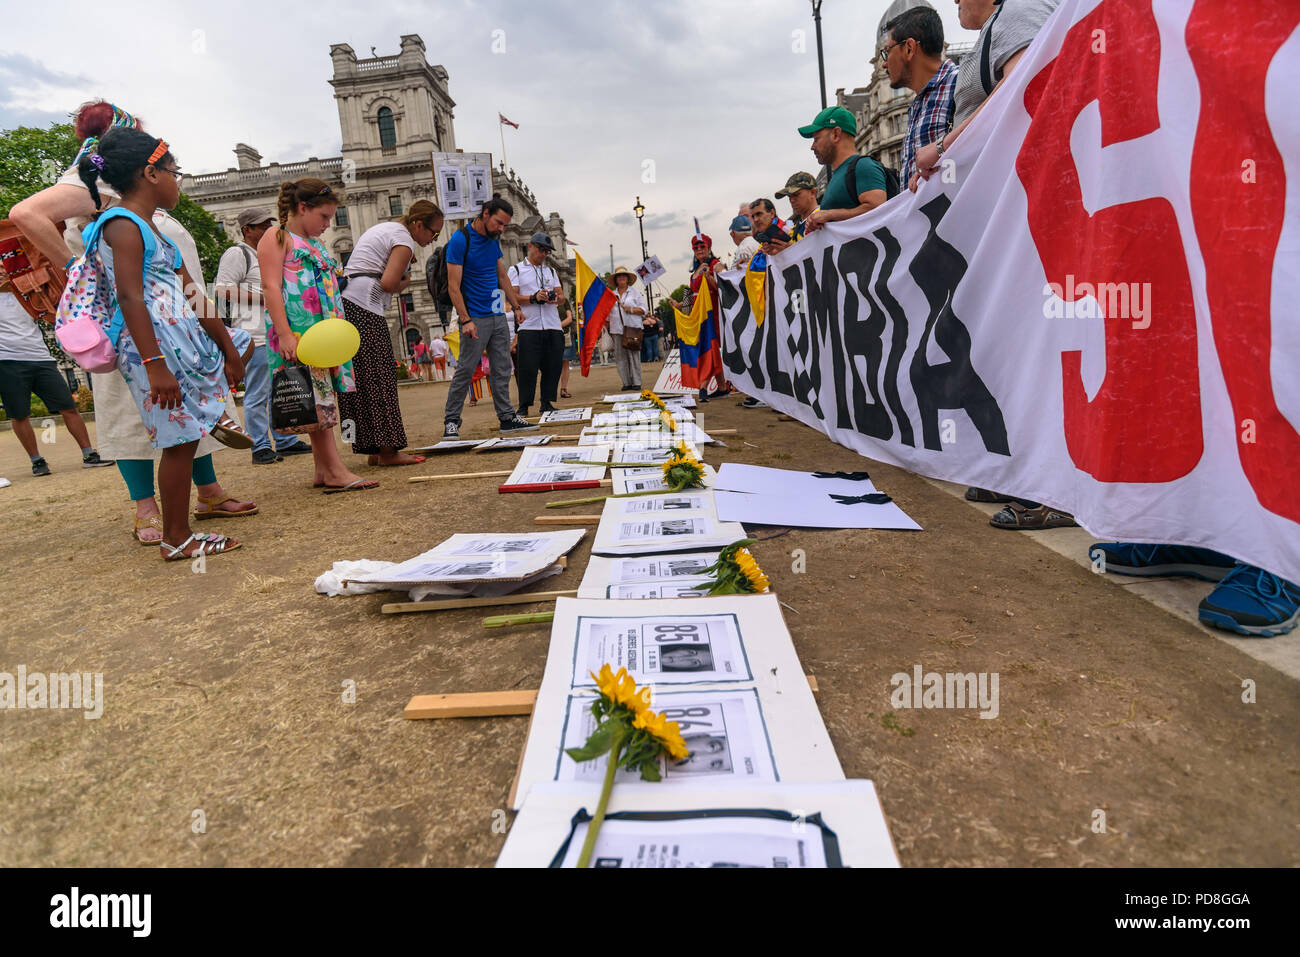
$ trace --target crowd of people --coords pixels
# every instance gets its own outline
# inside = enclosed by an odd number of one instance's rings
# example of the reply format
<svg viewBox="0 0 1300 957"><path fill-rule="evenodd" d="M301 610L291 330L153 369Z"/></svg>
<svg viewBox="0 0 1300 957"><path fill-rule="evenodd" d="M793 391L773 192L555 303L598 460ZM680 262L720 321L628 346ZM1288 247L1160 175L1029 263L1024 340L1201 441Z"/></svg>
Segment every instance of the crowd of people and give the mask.
<svg viewBox="0 0 1300 957"><path fill-rule="evenodd" d="M259 506L226 492L217 477L211 453L219 444L249 449L259 465L311 452L315 486L328 494L373 489L380 483L351 472L339 455L332 429L349 422L352 451L378 467L418 464L424 457L408 454L386 312L393 297L407 288L416 251L435 241L443 227L443 213L422 199L398 221L381 223L364 232L343 271L319 241L341 201L328 183L310 177L282 184L276 210L250 208L238 216L241 240L221 256L215 294L228 303L232 325L225 327L203 290L195 243L169 211L179 201L179 167L171 148L125 111L98 101L82 108L75 121L83 146L60 181L13 207L11 219L52 263L82 255L84 228L113 285L125 328L116 345L119 371L93 376L99 450L93 448L72 397L39 335L23 321L13 296L0 293L0 395L37 475L48 474L29 419L31 393L63 417L89 468L116 463L135 506L134 537L174 560L239 548L233 537L195 533L189 521L251 516ZM856 152L856 116L840 105L824 109L798 131L827 173L824 188L810 171L794 171L773 195L741 203L728 228L732 246L723 259L702 231L691 237L690 285L673 307L687 314L704 288L718 304L717 273L734 268L763 273L773 256L826 226L866 213L938 173L948 152L1014 69L1059 0L958 0L959 22L980 35L959 66L946 58L942 20L930 6L909 8L886 25L876 55L894 88L912 89L900 171ZM448 295L459 319L459 339L444 412L444 439L459 438L465 402L476 403L487 385L502 435L536 430L526 417L535 404L545 413L566 397L569 363L576 358L573 309L549 257L554 245L543 231L531 236L525 259L507 267L499 241L515 212L507 200L495 196L446 241ZM1205 623L1244 634L1271 637L1300 624L1300 585L1208 549L1103 541L1090 550L1107 572L1138 576L1187 575L1218 583L1199 609ZM276 432L268 410L276 370L295 365L298 339L321 319L342 316L357 329L361 345L354 358L330 370L308 366L316 422ZM610 275L616 301L598 351L611 353L624 391L642 389L642 363L657 360L660 329L632 271L622 266ZM967 499L1003 505L989 524L1008 531L1074 526L1074 517L1050 505L971 487ZM445 377L452 350L440 335L429 346L417 337L408 357L421 378ZM700 388L700 402L734 392L717 360L712 385ZM238 383L244 384L244 428L230 417L227 400ZM189 482L198 486L198 504L190 511ZM757 409L765 403L749 396L740 404ZM509 395L512 370L517 382L517 403ZM154 452L161 504L154 492Z"/></svg>

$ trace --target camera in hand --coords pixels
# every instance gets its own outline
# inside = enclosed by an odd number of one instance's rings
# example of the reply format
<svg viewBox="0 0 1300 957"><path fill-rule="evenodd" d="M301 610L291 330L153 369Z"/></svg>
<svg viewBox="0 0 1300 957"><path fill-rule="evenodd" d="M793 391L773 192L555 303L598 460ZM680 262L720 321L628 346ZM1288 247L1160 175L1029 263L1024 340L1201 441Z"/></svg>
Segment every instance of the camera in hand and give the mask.
<svg viewBox="0 0 1300 957"><path fill-rule="evenodd" d="M778 241L787 243L792 242L792 237L781 229L773 222L764 230L754 236L755 240L761 244Z"/></svg>

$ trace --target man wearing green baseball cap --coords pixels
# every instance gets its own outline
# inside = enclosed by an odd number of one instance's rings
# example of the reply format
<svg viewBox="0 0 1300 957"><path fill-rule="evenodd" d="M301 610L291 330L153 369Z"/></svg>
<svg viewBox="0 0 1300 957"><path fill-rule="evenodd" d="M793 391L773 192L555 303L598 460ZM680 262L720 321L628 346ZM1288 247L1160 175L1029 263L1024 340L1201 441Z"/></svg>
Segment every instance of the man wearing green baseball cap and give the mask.
<svg viewBox="0 0 1300 957"><path fill-rule="evenodd" d="M856 122L853 114L843 107L835 106L821 111L809 125L799 128L800 136L812 139L811 148L820 163L830 171L828 184L819 208L808 216L806 224L809 233L830 222L838 222L859 215L884 203L887 199L885 175L882 166L872 158L858 155L855 148Z"/></svg>

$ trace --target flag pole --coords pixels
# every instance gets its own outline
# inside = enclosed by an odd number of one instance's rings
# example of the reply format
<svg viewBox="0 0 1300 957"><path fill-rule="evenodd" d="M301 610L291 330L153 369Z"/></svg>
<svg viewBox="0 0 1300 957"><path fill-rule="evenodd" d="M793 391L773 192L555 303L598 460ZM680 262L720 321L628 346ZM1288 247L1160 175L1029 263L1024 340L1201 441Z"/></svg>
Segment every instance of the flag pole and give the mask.
<svg viewBox="0 0 1300 957"><path fill-rule="evenodd" d="M499 116L499 126L501 137L503 156L503 163L506 168L508 168L508 158L506 154L506 149L504 139L504 127L505 123L500 118L500 113Z"/></svg>

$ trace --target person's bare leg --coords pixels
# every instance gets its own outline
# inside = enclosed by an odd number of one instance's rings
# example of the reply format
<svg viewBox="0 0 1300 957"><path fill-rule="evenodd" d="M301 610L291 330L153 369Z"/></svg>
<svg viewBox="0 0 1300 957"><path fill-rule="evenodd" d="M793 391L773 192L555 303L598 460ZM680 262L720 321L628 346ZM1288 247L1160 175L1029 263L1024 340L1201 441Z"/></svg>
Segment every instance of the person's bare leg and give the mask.
<svg viewBox="0 0 1300 957"><path fill-rule="evenodd" d="M163 542L174 547L181 546L192 534L189 518L190 495L189 491L192 479L194 453L198 445L197 441L167 448L163 450L157 473L164 527ZM186 554L193 554L199 545L195 543L186 549Z"/></svg>
<svg viewBox="0 0 1300 957"><path fill-rule="evenodd" d="M392 447L382 446L379 454L368 456L368 465L391 466L396 466L420 464L425 460L423 456L415 456L404 453Z"/></svg>
<svg viewBox="0 0 1300 957"><path fill-rule="evenodd" d="M309 433L316 472L315 481L331 487L342 487L357 481L363 481L361 477L350 471L343 463L339 454L332 429Z"/></svg>
<svg viewBox="0 0 1300 957"><path fill-rule="evenodd" d="M69 432L78 443L78 449L91 448L91 443L85 421L76 409L61 411L62 416Z"/></svg>
<svg viewBox="0 0 1300 957"><path fill-rule="evenodd" d="M13 430L20 443L29 456L38 455L38 446L30 417L21 419L12 419Z"/></svg>

